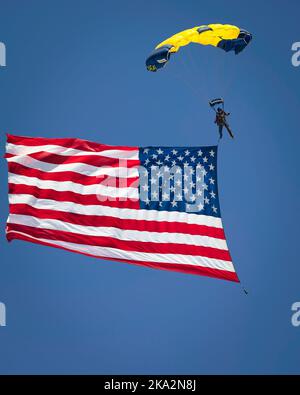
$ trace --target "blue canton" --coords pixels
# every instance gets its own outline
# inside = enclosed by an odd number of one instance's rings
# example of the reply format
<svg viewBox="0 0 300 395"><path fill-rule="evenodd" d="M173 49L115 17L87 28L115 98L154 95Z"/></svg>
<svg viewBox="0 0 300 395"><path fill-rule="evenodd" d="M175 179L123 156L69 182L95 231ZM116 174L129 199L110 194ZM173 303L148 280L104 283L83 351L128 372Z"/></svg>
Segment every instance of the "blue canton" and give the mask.
<svg viewBox="0 0 300 395"><path fill-rule="evenodd" d="M139 149L140 168L139 171L139 199L141 208L151 210L184 212L220 217L220 211L218 195L217 178L217 146L210 146L206 147L143 147Z"/></svg>

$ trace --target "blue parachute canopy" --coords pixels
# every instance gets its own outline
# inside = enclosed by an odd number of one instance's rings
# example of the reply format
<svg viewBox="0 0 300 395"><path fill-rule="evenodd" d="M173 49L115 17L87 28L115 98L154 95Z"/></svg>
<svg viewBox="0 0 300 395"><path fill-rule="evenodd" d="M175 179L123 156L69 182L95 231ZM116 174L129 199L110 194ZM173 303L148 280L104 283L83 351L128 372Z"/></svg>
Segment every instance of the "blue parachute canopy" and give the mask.
<svg viewBox="0 0 300 395"><path fill-rule="evenodd" d="M251 33L250 33L245 30L241 30L239 35L238 38L232 40L228 40L224 39L219 42L217 46L227 52L232 51L234 51L236 55L237 54L241 52L249 43L252 39L252 37Z"/></svg>
<svg viewBox="0 0 300 395"><path fill-rule="evenodd" d="M154 72L161 68L165 66L165 65L168 61L170 57L170 50L172 46L171 45L167 45L158 48L153 51L146 60L146 66L149 71L154 71Z"/></svg>

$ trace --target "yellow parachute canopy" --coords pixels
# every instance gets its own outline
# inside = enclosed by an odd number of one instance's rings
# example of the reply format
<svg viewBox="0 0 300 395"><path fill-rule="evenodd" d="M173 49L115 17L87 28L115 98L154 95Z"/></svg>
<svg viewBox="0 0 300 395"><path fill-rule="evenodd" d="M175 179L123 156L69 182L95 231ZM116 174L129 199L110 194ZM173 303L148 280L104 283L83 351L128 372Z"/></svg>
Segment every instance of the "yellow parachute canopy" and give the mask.
<svg viewBox="0 0 300 395"><path fill-rule="evenodd" d="M233 51L237 54L245 48L252 39L252 34L236 26L228 24L210 24L208 25L203 25L182 31L170 37L157 45L153 53L147 58L146 63L147 69L150 71L155 71L158 69L163 67L168 61L171 54L175 53L183 46L185 46L191 43L195 43L203 45L211 45L222 49L227 52Z"/></svg>

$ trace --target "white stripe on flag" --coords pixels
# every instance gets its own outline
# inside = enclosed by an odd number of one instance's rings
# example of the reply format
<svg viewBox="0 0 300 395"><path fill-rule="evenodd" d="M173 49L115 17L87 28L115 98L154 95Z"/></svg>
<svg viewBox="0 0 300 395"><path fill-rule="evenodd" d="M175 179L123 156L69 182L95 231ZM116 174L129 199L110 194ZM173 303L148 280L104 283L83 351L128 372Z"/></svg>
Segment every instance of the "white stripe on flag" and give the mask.
<svg viewBox="0 0 300 395"><path fill-rule="evenodd" d="M10 204L27 204L33 207L43 209L49 209L81 214L88 215L94 215L109 216L122 219L129 219L151 221L156 221L179 222L197 225L203 225L222 229L222 223L220 218L211 216L188 213L184 212L160 211L155 210L135 209L118 208L98 205L83 205L71 202L64 202L47 199L39 199L31 195L25 194L20 195L14 194L9 194L9 200Z"/></svg>
<svg viewBox="0 0 300 395"><path fill-rule="evenodd" d="M66 248L70 250L104 258L112 258L120 260L133 260L143 262L149 262L164 263L184 265L192 265L215 269L232 272L235 272L232 262L200 256L196 256L176 254L166 254L138 252L108 247L102 247L80 244L67 242L56 240L55 241L42 238L33 237L23 232L11 231L9 233L22 234L35 240L51 244L51 245Z"/></svg>
<svg viewBox="0 0 300 395"><path fill-rule="evenodd" d="M54 164L38 160L25 155L8 158L7 157L7 161L20 164L32 169L35 169L50 173L53 172L61 172L70 171L89 176L99 176L106 175L114 177L127 178L133 178L138 177L139 173L137 168L123 167L119 167L103 166L99 167L87 164L81 163Z"/></svg>
<svg viewBox="0 0 300 395"><path fill-rule="evenodd" d="M38 228L64 231L82 235L93 236L112 237L120 240L157 243L176 243L198 246L209 247L228 251L227 245L225 240L215 238L206 236L193 235L180 233L155 232L132 230L125 230L114 227L102 227L79 225L54 219L42 219L28 215L14 214L9 215L8 223L19 224Z"/></svg>
<svg viewBox="0 0 300 395"><path fill-rule="evenodd" d="M6 148L6 152L10 154L21 156L39 152L45 152L67 156L77 156L79 155L100 156L119 159L135 160L139 159L139 150L122 150L110 149L105 150L97 152L93 152L81 150L54 145L29 146L23 145L16 145L11 143L7 143Z"/></svg>
<svg viewBox="0 0 300 395"><path fill-rule="evenodd" d="M99 195L106 196L112 198L118 198L139 199L138 188L133 188L129 187L125 188L117 188L104 185L100 184L86 185L79 184L71 181L63 181L59 182L55 181L44 180L34 177L30 177L9 173L9 182L15 184L19 184L28 185L37 187L41 189L51 189L57 191L69 191L77 193L83 195Z"/></svg>

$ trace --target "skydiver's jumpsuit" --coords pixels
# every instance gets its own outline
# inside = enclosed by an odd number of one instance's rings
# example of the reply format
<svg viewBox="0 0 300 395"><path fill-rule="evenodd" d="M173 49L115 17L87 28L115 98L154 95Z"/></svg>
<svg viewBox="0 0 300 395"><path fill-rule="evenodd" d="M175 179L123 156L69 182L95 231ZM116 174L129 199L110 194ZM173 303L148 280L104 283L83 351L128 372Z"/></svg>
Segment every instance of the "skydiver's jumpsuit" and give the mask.
<svg viewBox="0 0 300 395"><path fill-rule="evenodd" d="M220 139L222 139L223 135L223 127L225 126L231 138L234 138L234 136L227 122L226 117L226 116L230 115L230 113L226 113L223 109L221 112L217 112L215 122L218 126L219 127L219 131Z"/></svg>

